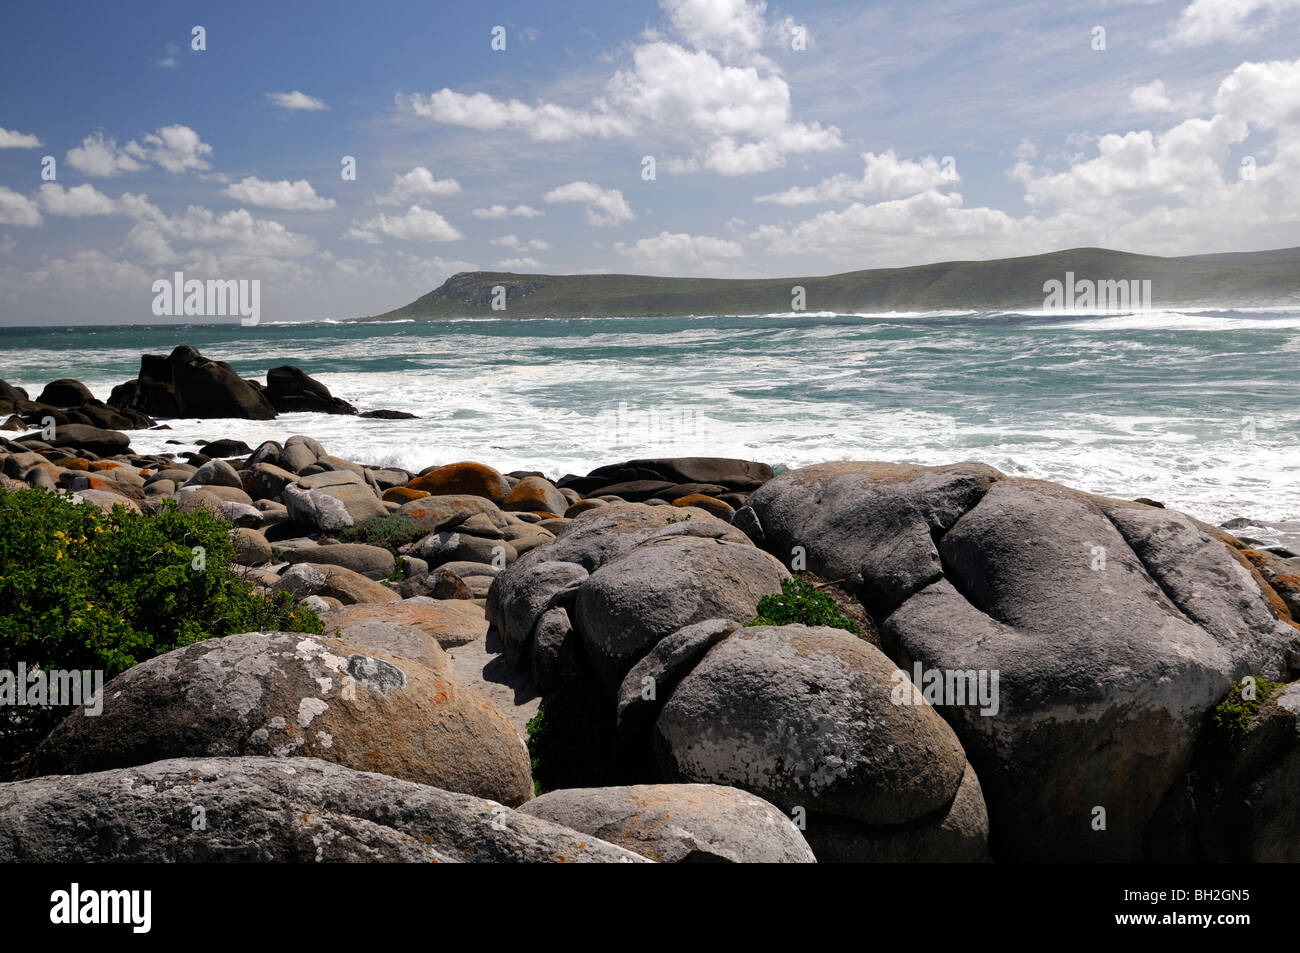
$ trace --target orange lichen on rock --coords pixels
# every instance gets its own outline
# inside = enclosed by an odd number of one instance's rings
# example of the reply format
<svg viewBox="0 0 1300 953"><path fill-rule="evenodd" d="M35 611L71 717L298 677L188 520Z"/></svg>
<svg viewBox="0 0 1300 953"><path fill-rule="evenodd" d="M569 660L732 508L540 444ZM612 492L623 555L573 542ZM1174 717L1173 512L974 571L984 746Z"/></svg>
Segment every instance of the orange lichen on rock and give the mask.
<svg viewBox="0 0 1300 953"><path fill-rule="evenodd" d="M496 470L483 464L467 461L445 465L413 479L407 485L408 489L424 491L432 495L471 495L483 497L498 504L502 503L510 488L504 476Z"/></svg>
<svg viewBox="0 0 1300 953"><path fill-rule="evenodd" d="M696 507L705 511L712 515L725 520L730 520L735 511L729 504L710 496L699 493L692 493L672 501L672 507Z"/></svg>
<svg viewBox="0 0 1300 953"><path fill-rule="evenodd" d="M383 493L382 498L384 502L395 502L401 504L409 502L413 500L427 497L432 495L426 491L413 489L407 486L397 486L390 488Z"/></svg>

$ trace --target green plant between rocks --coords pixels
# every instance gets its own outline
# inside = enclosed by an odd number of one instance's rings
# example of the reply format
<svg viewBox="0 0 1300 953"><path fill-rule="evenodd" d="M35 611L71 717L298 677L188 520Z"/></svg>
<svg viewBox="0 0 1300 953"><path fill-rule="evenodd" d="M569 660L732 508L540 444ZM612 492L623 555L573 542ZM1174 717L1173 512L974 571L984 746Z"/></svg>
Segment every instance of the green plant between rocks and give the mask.
<svg viewBox="0 0 1300 953"><path fill-rule="evenodd" d="M1274 692L1284 687L1285 683L1272 681L1261 677L1251 677L1232 684L1225 698L1213 711L1211 718L1211 726L1222 738L1232 741L1238 741L1245 737L1250 722L1262 706ZM1253 681L1254 691L1252 699L1243 697L1247 685Z"/></svg>
<svg viewBox="0 0 1300 953"><path fill-rule="evenodd" d="M795 578L789 578L782 581L782 593L766 595L759 600L757 607L758 616L746 626L777 626L793 624L839 628L858 635L862 634L859 626L843 614L833 599L808 582Z"/></svg>
<svg viewBox="0 0 1300 953"><path fill-rule="evenodd" d="M350 543L361 543L387 549L400 559L399 547L416 541L427 535L427 531L410 518L399 514L388 514L369 518L340 532L338 537L341 542Z"/></svg>

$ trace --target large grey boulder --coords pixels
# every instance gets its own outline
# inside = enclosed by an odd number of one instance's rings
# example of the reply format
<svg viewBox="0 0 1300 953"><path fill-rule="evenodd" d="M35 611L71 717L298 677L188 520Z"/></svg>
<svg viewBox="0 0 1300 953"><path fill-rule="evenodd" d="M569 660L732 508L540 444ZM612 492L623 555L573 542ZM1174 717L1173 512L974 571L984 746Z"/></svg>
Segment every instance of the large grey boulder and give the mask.
<svg viewBox="0 0 1300 953"><path fill-rule="evenodd" d="M842 629L796 626L742 628L715 645L680 682L664 705L655 726L655 751L662 778L733 785L758 795L789 812L796 808L842 816L875 825L905 824L951 804L965 771L966 757L951 729L930 705L896 703L897 668L878 649Z"/></svg>
<svg viewBox="0 0 1300 953"><path fill-rule="evenodd" d="M288 438L274 462L282 469L296 473L316 463L318 459L327 453L321 444L312 438L302 435L296 435Z"/></svg>
<svg viewBox="0 0 1300 953"><path fill-rule="evenodd" d="M485 537L458 531L440 531L425 537L420 544L419 553L429 566L435 568L449 562L462 561L471 561L491 564L495 560L501 564L513 563L518 557L518 552L511 544L503 539Z"/></svg>
<svg viewBox="0 0 1300 953"><path fill-rule="evenodd" d="M68 448L92 452L102 457L125 453L129 447L129 437L120 431L103 429L84 424L57 424L53 437L47 440L43 432L36 432L16 438L16 442L40 441L53 447Z"/></svg>
<svg viewBox="0 0 1300 953"><path fill-rule="evenodd" d="M1260 708L1239 730L1218 729L1203 743L1191 780L1194 786L1193 805L1198 808L1195 825L1201 857L1212 862L1300 863L1300 810L1296 809L1300 788L1300 681L1268 693L1259 692Z"/></svg>
<svg viewBox="0 0 1300 953"><path fill-rule="evenodd" d="M528 659L535 625L546 610L554 606L557 595L567 593L571 596L589 575L586 569L576 563L530 559L525 563L517 563L494 576L487 597L485 607L486 618L502 637L507 662L521 668Z"/></svg>
<svg viewBox="0 0 1300 953"><path fill-rule="evenodd" d="M220 486L243 489L241 478L231 465L222 459L212 459L200 466L190 478L185 482L185 486Z"/></svg>
<svg viewBox="0 0 1300 953"><path fill-rule="evenodd" d="M591 572L653 537L694 537L726 540L743 544L750 542L745 534L702 510L692 507L675 508L634 503L616 503L585 512L573 519L565 533L555 542L533 550L519 561L531 559L577 563Z"/></svg>
<svg viewBox="0 0 1300 953"><path fill-rule="evenodd" d="M533 796L529 758L512 725L483 697L424 664L332 637L289 633L249 633L194 643L141 663L106 684L102 714L90 717L80 710L63 721L33 752L29 775L81 773L142 764L167 758L266 755L316 758L516 805Z"/></svg>
<svg viewBox="0 0 1300 953"><path fill-rule="evenodd" d="M694 622L719 618L748 623L757 615L757 603L763 596L781 592L781 582L790 575L778 561L746 540L742 543L686 536L654 536L605 564L578 588L573 621L583 640L589 662L612 696L632 666L665 637Z"/></svg>
<svg viewBox="0 0 1300 953"><path fill-rule="evenodd" d="M802 553L808 569L826 579L844 580L847 588L860 594L870 609L884 614L942 575L941 560L933 537L947 531L1002 476L997 470L980 464L962 464L946 467L844 462L824 464L792 471L769 482L750 496L746 504L759 524L762 546L787 563Z"/></svg>
<svg viewBox="0 0 1300 953"><path fill-rule="evenodd" d="M291 520L326 533L334 533L355 525L373 517L386 515L387 510L369 486L347 483L308 490L296 484L285 485L281 498L287 507Z"/></svg>
<svg viewBox="0 0 1300 953"><path fill-rule="evenodd" d="M656 862L812 863L817 861L795 824L773 805L749 793L734 788L709 784L642 784L630 786L564 789L547 793L521 806L520 811L631 849Z"/></svg>
<svg viewBox="0 0 1300 953"><path fill-rule="evenodd" d="M631 745L644 748L649 745L651 731L664 702L672 693L681 679L713 646L741 627L737 622L727 619L710 619L686 626L658 642L649 653L634 665L622 682L617 697L617 723L620 735Z"/></svg>
<svg viewBox="0 0 1300 953"><path fill-rule="evenodd" d="M827 813L808 815L804 836L821 863L980 863L989 861L989 821L985 801L974 769L968 764L957 792L950 804L920 819L902 825L874 826Z"/></svg>
<svg viewBox="0 0 1300 953"><path fill-rule="evenodd" d="M181 758L76 776L51 776L0 785L0 862L110 862L114 863L239 862L502 862L645 862L643 858L625 849L483 798L455 793L377 773L357 771L319 759L254 757Z"/></svg>
<svg viewBox="0 0 1300 953"><path fill-rule="evenodd" d="M980 775L1001 845L1015 856L1051 859L1137 860L1144 856L1146 827L1175 780L1188 770L1204 720L1231 681L1251 673L1277 678L1300 631L1273 616L1264 593L1225 547L1180 514L1091 498L1051 484L1007 480L996 485L940 541L947 576L915 595L884 621L884 642L906 669L918 662L928 669L997 672L1000 680L1000 712L988 719L968 705L945 708Z"/></svg>
<svg viewBox="0 0 1300 953"><path fill-rule="evenodd" d="M979 464L932 467L837 462L782 474L751 495L736 519L755 540L784 559L803 554L809 570L846 581L881 621L884 648L905 671L998 678L999 709L992 715L971 704L943 704L939 709L958 733L980 778L1001 855L1012 858L1122 860L1172 855L1150 826L1154 813L1189 767L1206 717L1232 680L1247 674L1283 678L1300 663L1300 630L1291 623L1284 599L1268 585L1256 558L1224 533L1171 510L1082 493L1048 482L1014 479Z"/></svg>

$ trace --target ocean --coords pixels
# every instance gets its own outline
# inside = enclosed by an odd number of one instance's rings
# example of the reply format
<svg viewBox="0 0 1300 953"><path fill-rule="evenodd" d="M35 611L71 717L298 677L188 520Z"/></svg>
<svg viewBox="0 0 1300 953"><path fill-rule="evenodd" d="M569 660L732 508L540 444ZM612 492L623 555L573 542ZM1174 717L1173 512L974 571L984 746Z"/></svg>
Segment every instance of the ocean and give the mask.
<svg viewBox="0 0 1300 953"><path fill-rule="evenodd" d="M0 377L37 395L49 379L75 377L104 400L113 386L136 376L141 352L165 353L183 342L253 378L282 363L293 363L362 410L385 408L415 413L419 420L393 421L298 413L268 421L171 419L171 431L132 432L132 445L140 452L192 450L196 439L239 438L250 444L305 432L343 458L415 469L468 458L509 470L540 470L553 477L635 457L677 455L739 456L790 468L843 459L935 464L974 459L1010 474L1055 480L1080 489L1122 497L1149 497L1214 523L1242 516L1261 522L1300 521L1300 310L1216 310L1108 314L980 313L961 312L394 322L0 328Z"/></svg>

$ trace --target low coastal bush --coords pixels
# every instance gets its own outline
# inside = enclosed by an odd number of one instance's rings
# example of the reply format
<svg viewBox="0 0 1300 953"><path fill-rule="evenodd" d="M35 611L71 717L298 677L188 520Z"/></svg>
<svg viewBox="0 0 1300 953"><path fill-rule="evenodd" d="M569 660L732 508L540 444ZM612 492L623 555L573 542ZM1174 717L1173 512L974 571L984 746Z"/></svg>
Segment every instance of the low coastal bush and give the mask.
<svg viewBox="0 0 1300 953"><path fill-rule="evenodd" d="M39 488L0 492L0 669L13 670L19 661L31 668L103 671L106 679L148 658L206 638L254 630L323 632L321 620L309 610L296 606L287 592L266 599L230 571L235 555L227 534L230 526L204 510L184 514L169 500L157 516L147 516L116 506L111 514Z"/></svg>
<svg viewBox="0 0 1300 953"><path fill-rule="evenodd" d="M367 544L387 549L396 556L400 555L398 551L400 547L420 539L427 534L426 530L409 517L397 514L389 514L372 517L342 531L339 535L340 542Z"/></svg>
<svg viewBox="0 0 1300 953"><path fill-rule="evenodd" d="M791 578L782 581L782 593L763 596L757 604L758 617L747 626L777 626L793 624L839 628L858 635L862 634L859 626L842 613L833 598L817 589L814 585L801 579Z"/></svg>

